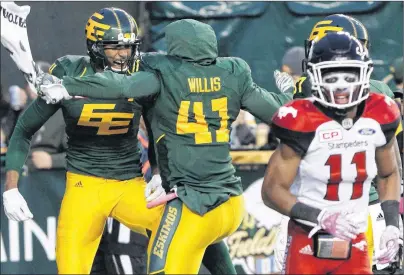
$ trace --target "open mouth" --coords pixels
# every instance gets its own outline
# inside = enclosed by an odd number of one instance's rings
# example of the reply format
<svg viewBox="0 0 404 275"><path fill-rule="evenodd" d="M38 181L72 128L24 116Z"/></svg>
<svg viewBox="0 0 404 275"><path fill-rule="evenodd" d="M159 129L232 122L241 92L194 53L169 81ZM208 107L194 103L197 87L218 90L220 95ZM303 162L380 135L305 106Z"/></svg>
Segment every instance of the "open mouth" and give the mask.
<svg viewBox="0 0 404 275"><path fill-rule="evenodd" d="M349 103L349 99L350 93L348 92L346 93L342 93L334 94L334 100L336 104L347 104Z"/></svg>
<svg viewBox="0 0 404 275"><path fill-rule="evenodd" d="M127 69L127 62L124 60L115 60L117 61L113 61L112 68L118 70L122 70L120 69L124 70Z"/></svg>

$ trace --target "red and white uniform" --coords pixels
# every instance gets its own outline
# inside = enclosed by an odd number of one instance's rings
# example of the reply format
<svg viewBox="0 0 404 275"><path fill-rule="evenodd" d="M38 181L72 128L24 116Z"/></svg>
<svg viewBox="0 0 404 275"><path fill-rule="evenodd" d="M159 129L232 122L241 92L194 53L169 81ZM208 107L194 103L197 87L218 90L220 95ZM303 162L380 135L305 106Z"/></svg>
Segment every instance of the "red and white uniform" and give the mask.
<svg viewBox="0 0 404 275"><path fill-rule="evenodd" d="M353 123L352 127L348 129L343 128L344 123L338 122L324 113L309 99L297 100L291 102L280 108L273 118L273 126L276 136L302 156L297 176L291 188L291 192L303 203L319 209L330 208L340 210L351 210L356 214L358 223L362 226L362 233L366 231L368 215L369 190L372 179L376 176L377 172L375 157L376 148L386 145L394 136L395 131L400 121L400 113L393 100L383 95L372 93L366 101L361 115ZM366 249L362 245L365 240L364 234L360 234L357 239L353 241L352 255L345 265L339 260L327 260L315 258L312 254L312 239L308 239L308 230L291 220L289 224L286 273L348 273L352 274L352 264L359 272L370 272ZM306 260L313 261L309 268Z"/></svg>

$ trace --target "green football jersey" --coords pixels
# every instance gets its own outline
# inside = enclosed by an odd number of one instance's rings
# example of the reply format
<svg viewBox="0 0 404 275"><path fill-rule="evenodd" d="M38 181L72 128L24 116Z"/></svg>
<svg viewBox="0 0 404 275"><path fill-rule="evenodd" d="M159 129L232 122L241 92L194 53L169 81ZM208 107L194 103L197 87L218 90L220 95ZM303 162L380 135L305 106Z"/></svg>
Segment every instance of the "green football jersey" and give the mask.
<svg viewBox="0 0 404 275"><path fill-rule="evenodd" d="M295 86L294 93L294 99L303 98L305 98L311 96L311 85L310 80L309 80L307 75L303 75L297 82ZM384 94L394 99L394 95L390 88L384 83L383 82L371 79L370 82L370 91L372 92ZM375 182L373 180L370 190L369 197L369 201L370 203L376 201L379 197L376 189L374 186Z"/></svg>
<svg viewBox="0 0 404 275"><path fill-rule="evenodd" d="M34 132L55 112L60 108L62 109L68 138L68 148L66 154L67 170L75 173L111 179L124 180L142 176L137 136L142 107L132 99L99 99L79 97L72 100L62 102L55 105L48 105L41 98L36 99L21 117L19 124L29 131ZM50 68L50 73L60 78L64 76L81 77L95 74L88 57L82 56L65 56L57 60ZM22 163L16 159L17 163L11 159L7 163L8 169L18 169L26 159L22 157Z"/></svg>
<svg viewBox="0 0 404 275"><path fill-rule="evenodd" d="M292 94L270 93L259 87L253 82L248 64L240 58L223 58L217 57L216 37L212 29L207 25L191 20L181 20L166 26L166 36L168 47L168 55L160 54L143 54L142 59L143 64L150 72L139 72L132 76L122 76L105 73L79 79L64 77L63 84L71 95L95 96L94 86L98 92L97 96L102 98L135 97L139 100L152 100L154 104L148 115L152 128L161 176L166 187L171 189L176 186L178 195L189 208L201 215L228 200L230 196L240 195L242 191L241 179L236 177L230 154L230 135L231 125L238 116L240 109L245 109L262 120L269 123L273 114L283 104L291 100ZM107 81L112 76L116 83Z"/></svg>

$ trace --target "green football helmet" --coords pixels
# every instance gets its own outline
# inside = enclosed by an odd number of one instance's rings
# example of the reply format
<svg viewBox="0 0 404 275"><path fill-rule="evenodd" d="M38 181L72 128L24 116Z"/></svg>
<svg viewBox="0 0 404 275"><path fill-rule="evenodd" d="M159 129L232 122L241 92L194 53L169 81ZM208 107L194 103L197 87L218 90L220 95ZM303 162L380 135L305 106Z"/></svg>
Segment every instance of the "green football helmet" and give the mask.
<svg viewBox="0 0 404 275"><path fill-rule="evenodd" d="M342 14L334 14L326 17L322 20L316 23L311 32L309 38L305 40L305 52L307 57L314 39L321 40L327 33L332 32L338 32L340 31L347 32L351 35L359 40L362 44L362 45L368 49L370 48L369 38L368 31L360 21L350 16Z"/></svg>
<svg viewBox="0 0 404 275"><path fill-rule="evenodd" d="M87 52L91 61L95 67L104 70L111 70L120 73L131 73L134 68L134 62L139 54L139 47L140 43L138 26L134 18L125 11L121 9L110 7L112 8L104 8L99 11L94 13L89 19L85 29L87 48ZM119 64L121 68L120 70L113 68L105 53L106 48L120 49L131 47L131 54L123 60L120 60L115 63L115 67Z"/></svg>

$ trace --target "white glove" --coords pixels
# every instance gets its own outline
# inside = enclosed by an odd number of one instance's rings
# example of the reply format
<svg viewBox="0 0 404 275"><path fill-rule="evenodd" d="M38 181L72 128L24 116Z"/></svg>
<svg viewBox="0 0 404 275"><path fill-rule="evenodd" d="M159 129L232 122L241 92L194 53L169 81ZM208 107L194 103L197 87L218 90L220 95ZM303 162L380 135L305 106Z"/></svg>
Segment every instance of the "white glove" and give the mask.
<svg viewBox="0 0 404 275"><path fill-rule="evenodd" d="M158 198L167 194L162 186L162 181L160 175L154 175L150 181L148 182L146 187L145 192L146 201L149 202Z"/></svg>
<svg viewBox="0 0 404 275"><path fill-rule="evenodd" d="M274 72L274 76L276 84L279 90L283 93L287 92L288 89L294 89L295 84L292 76L285 72L280 72L279 70L275 70Z"/></svg>
<svg viewBox="0 0 404 275"><path fill-rule="evenodd" d="M3 193L3 202L5 213L8 218L8 219L16 221L24 221L33 218L33 215L29 209L27 204L25 200L16 187Z"/></svg>
<svg viewBox="0 0 404 275"><path fill-rule="evenodd" d="M390 225L388 226L387 226L382 234L380 241L380 250L376 251L376 255L375 258L377 262L377 263L382 264L393 262L398 252L400 240L399 241L400 232L399 228L398 228L394 226Z"/></svg>
<svg viewBox="0 0 404 275"><path fill-rule="evenodd" d="M352 239L356 239L357 235L360 233L360 229L361 225L356 222L355 216L351 213L345 211L343 212L339 212L327 211L327 209L323 209L320 213L317 219L318 221L318 226L314 227L309 234L310 239L318 230L323 229L332 235L340 239L348 241Z"/></svg>
<svg viewBox="0 0 404 275"><path fill-rule="evenodd" d="M49 84L47 85L41 85L38 94L40 94L41 98L46 101L47 104L55 104L61 101L62 100L68 100L72 98L67 91L65 87L61 84Z"/></svg>

